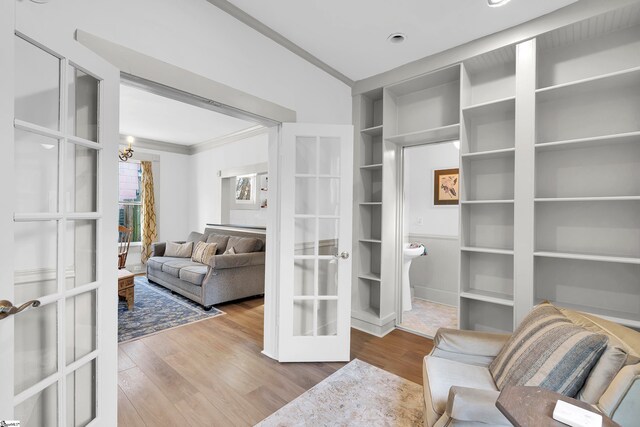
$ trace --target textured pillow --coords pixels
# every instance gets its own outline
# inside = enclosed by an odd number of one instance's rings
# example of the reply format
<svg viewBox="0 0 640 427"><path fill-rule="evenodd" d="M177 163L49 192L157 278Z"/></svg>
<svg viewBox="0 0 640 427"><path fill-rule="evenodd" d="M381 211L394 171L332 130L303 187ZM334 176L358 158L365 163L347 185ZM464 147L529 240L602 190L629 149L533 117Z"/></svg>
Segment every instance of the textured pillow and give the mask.
<svg viewBox="0 0 640 427"><path fill-rule="evenodd" d="M261 241L256 238L230 236L226 247L233 247L236 254L247 253L255 252L257 247L261 246Z"/></svg>
<svg viewBox="0 0 640 427"><path fill-rule="evenodd" d="M193 242L187 242L182 244L174 242L167 242L164 256L169 257L188 258L191 256L193 248Z"/></svg>
<svg viewBox="0 0 640 427"><path fill-rule="evenodd" d="M229 236L225 235L215 234L209 234L207 239L206 242L209 243L216 243L217 245L217 254L223 253L226 249L227 247L227 243L229 239Z"/></svg>
<svg viewBox="0 0 640 427"><path fill-rule="evenodd" d="M591 370L607 346L608 336L594 333L574 324L556 308L549 304L540 304L522 322L490 365L489 369L500 391L506 386L536 386L554 391L573 398L582 387Z"/></svg>
<svg viewBox="0 0 640 427"><path fill-rule="evenodd" d="M210 259L216 254L217 244L215 243L196 242L191 258L192 262L198 262L204 264L209 264Z"/></svg>
<svg viewBox="0 0 640 427"><path fill-rule="evenodd" d="M234 248L235 247L230 247L223 253L226 254L236 254L236 252Z"/></svg>

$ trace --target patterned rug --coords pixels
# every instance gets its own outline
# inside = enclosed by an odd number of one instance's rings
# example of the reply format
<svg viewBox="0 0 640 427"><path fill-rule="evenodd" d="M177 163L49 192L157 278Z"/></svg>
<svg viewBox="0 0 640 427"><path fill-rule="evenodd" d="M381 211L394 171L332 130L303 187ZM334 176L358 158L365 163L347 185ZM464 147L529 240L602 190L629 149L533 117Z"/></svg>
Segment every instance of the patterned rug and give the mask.
<svg viewBox="0 0 640 427"><path fill-rule="evenodd" d="M412 298L412 310L403 313L401 327L418 332L429 337L434 337L440 327L458 329L458 311L456 307L435 303L417 298Z"/></svg>
<svg viewBox="0 0 640 427"><path fill-rule="evenodd" d="M421 386L354 358L354 360L261 422L257 426L264 427L283 426L395 426L423 426L423 390Z"/></svg>
<svg viewBox="0 0 640 427"><path fill-rule="evenodd" d="M166 329L172 328L223 314L219 309L213 308L207 312L198 304L180 295L172 294L170 290L148 282L147 278L138 276L135 280L135 301L133 310L127 310L126 301L120 299L118 307L118 342L126 341L159 332Z"/></svg>

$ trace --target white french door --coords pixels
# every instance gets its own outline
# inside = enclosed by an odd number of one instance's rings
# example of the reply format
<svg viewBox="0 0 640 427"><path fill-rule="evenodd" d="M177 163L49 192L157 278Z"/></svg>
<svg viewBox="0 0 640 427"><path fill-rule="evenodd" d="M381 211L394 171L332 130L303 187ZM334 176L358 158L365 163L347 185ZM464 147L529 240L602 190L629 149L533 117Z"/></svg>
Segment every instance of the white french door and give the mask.
<svg viewBox="0 0 640 427"><path fill-rule="evenodd" d="M279 311L279 358L280 362L303 361L348 361L350 354L351 272L353 167L353 126L343 125L282 124L280 151L283 159L279 163L280 183L280 278Z"/></svg>
<svg viewBox="0 0 640 427"><path fill-rule="evenodd" d="M2 234L0 249L0 362L0 420L19 420L22 426L56 426L115 425L117 394L117 305L116 288L118 100L119 92L119 71L81 46L67 34L57 34L54 23L36 22L18 8L29 9L11 0L0 1L0 140L3 146L0 161L0 230Z"/></svg>

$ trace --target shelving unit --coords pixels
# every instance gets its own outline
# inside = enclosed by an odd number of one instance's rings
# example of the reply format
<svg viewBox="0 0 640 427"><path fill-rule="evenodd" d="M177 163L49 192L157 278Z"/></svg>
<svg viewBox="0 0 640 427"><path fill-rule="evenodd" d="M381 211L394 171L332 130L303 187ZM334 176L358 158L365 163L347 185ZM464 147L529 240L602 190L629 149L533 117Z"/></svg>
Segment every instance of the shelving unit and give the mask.
<svg viewBox="0 0 640 427"><path fill-rule="evenodd" d="M355 161L358 166L355 171L355 182L358 186L355 193L354 224L358 224L354 234L354 258L353 271L352 316L354 326L367 329L368 325L373 325L374 329L380 326L381 249L383 156L383 108L382 89L359 96L359 105L356 109Z"/></svg>
<svg viewBox="0 0 640 427"><path fill-rule="evenodd" d="M464 62L461 99L462 109L461 150L461 204L460 227L461 258L460 267L460 328L492 331L509 331L513 330L514 282L514 261L513 257L514 233L515 115L515 46L509 46Z"/></svg>
<svg viewBox="0 0 640 427"><path fill-rule="evenodd" d="M456 64L354 96L354 121L356 129L356 219L353 306L354 326L380 335L389 331L396 313L401 260L399 216L402 147L460 139L460 271L459 300L460 328L509 333L536 303L547 300L566 307L592 313L640 330L640 53L640 4L632 4L519 43L480 54Z"/></svg>
<svg viewBox="0 0 640 427"><path fill-rule="evenodd" d="M606 34L586 22L539 37L537 59L536 121L537 139L535 150L535 213L534 292L536 301L548 300L562 306L592 313L635 328L640 327L640 121L640 56L628 53L640 48L640 25L629 21L632 26L610 29ZM567 35L573 30L586 36L578 39ZM593 49L595 38L598 48Z"/></svg>

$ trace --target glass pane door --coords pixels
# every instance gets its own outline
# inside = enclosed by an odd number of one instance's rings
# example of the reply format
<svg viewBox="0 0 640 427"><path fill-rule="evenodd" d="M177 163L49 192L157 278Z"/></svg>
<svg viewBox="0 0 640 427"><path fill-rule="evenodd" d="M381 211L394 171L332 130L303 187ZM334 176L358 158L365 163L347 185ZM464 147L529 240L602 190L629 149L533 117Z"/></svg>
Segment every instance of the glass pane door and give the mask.
<svg viewBox="0 0 640 427"><path fill-rule="evenodd" d="M340 360L349 359L351 266L352 142L352 128L347 126L284 124L283 131L285 158L281 167L283 204L282 217L281 268L283 280L281 284L281 330L279 357L281 361Z"/></svg>
<svg viewBox="0 0 640 427"><path fill-rule="evenodd" d="M98 358L97 337L98 271L100 228L99 183L98 166L102 148L99 135L100 80L63 57L20 35L15 35L15 100L14 162L16 185L14 191L13 259L14 271L13 289L14 305L19 305L31 300L38 300L41 305L13 316L14 328L14 416L21 421L21 426L80 426L88 424L96 417L96 362Z"/></svg>

